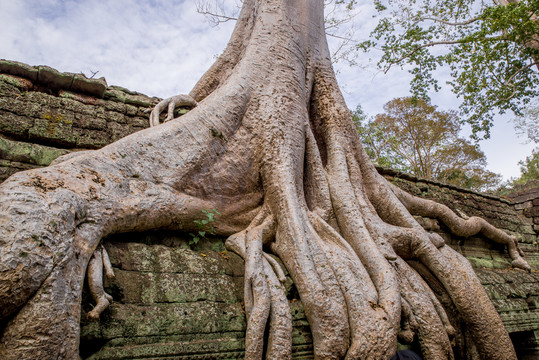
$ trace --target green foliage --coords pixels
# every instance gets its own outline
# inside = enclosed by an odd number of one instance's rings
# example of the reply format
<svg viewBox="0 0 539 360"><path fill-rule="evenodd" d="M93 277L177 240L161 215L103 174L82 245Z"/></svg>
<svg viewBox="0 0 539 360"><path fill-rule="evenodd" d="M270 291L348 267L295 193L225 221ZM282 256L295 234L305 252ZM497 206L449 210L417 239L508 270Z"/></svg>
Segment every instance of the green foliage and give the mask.
<svg viewBox="0 0 539 360"><path fill-rule="evenodd" d="M393 149L398 147L400 142L395 135L387 133L383 125L367 117L359 105L353 113L353 120L362 141L363 146L372 161L380 166L397 169L408 173L410 170L403 158L396 155Z"/></svg>
<svg viewBox="0 0 539 360"><path fill-rule="evenodd" d="M462 101L460 108L463 119L471 125L475 138L488 137L495 111L503 113L510 109L519 117L531 100L539 95L539 22L536 17L539 12L539 0L500 1L499 5L478 0L389 0L385 1L375 0L380 19L369 40L358 44L358 50L382 49L382 54L378 66L385 71L396 65L402 66L407 65L413 79L410 86L414 97L428 99L429 90L439 91L440 85L434 74L439 67L450 69L452 90Z"/></svg>
<svg viewBox="0 0 539 360"><path fill-rule="evenodd" d="M519 184L524 184L530 180L539 180L539 149L535 149L531 155L527 157L524 161L519 162L520 167L521 175L515 182Z"/></svg>
<svg viewBox="0 0 539 360"><path fill-rule="evenodd" d="M500 176L485 169L486 163L485 155L479 148L477 144L473 144L468 140L459 137L460 125L456 113L451 111L441 111L427 101L410 98L399 98L388 102L384 107L386 113L377 115L374 119L368 119L359 106L354 113L354 119L365 149L372 160L379 165L410 173L421 178L432 179L478 191L484 191L498 186L501 180Z"/></svg>
<svg viewBox="0 0 539 360"><path fill-rule="evenodd" d="M197 245L201 238L205 238L209 235L215 235L216 231L214 227L214 223L216 220L215 215L222 215L215 209L205 209L201 211L203 215L202 219L193 221L196 226L197 230L195 233L188 233L192 237L189 241L189 246L193 247Z"/></svg>
<svg viewBox="0 0 539 360"><path fill-rule="evenodd" d="M515 119L515 129L517 130L517 134L526 136L528 142L533 142L538 145L539 141L539 99L531 105L526 108L523 112L523 116L520 116Z"/></svg>
<svg viewBox="0 0 539 360"><path fill-rule="evenodd" d="M535 149L530 156L526 157L526 159L519 161L521 175L517 178L513 178L501 185L497 190L497 194L503 196L519 190L520 188L527 187L526 185L536 186L539 185L539 149Z"/></svg>

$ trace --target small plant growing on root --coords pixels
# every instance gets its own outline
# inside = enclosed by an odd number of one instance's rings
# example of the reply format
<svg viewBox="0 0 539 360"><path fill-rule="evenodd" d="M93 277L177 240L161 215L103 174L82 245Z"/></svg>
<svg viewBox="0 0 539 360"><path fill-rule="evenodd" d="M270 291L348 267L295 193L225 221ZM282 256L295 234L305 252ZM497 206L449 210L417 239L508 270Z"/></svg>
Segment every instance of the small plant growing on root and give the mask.
<svg viewBox="0 0 539 360"><path fill-rule="evenodd" d="M215 209L203 209L201 212L205 218L198 220L193 221L197 227L197 231L189 233L191 237L188 244L192 248L196 247L198 243L202 238L206 238L207 235L216 235L216 230L214 226L214 222L216 221L215 215L222 215Z"/></svg>

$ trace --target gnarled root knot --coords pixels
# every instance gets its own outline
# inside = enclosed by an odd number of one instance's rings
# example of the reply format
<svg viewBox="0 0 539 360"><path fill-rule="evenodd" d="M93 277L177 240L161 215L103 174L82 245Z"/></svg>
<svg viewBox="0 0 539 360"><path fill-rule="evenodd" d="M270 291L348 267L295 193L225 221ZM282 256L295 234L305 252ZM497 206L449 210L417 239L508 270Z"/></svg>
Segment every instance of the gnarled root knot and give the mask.
<svg viewBox="0 0 539 360"><path fill-rule="evenodd" d="M105 271L105 275L110 279L115 277L109 257L107 252L103 246L99 245L97 249L95 250L89 263L87 272L90 291L93 298L96 303L95 307L87 315L90 320L98 320L102 312L109 306L113 299L111 295L107 294L104 290L103 281L103 268Z"/></svg>
<svg viewBox="0 0 539 360"><path fill-rule="evenodd" d="M149 121L150 127L152 127L160 124L159 117L165 108L168 108L166 117L163 122L166 122L172 120L174 116L174 111L177 106L186 106L193 107L197 106L197 102L189 95L184 94L180 94L163 100L158 103L151 112Z"/></svg>

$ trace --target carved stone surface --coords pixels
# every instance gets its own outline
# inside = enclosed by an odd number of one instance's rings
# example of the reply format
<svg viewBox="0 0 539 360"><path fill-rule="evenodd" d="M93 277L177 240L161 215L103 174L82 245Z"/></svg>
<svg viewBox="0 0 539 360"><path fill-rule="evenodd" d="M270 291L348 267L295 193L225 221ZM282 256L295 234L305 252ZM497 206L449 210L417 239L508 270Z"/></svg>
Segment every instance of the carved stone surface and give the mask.
<svg viewBox="0 0 539 360"><path fill-rule="evenodd" d="M173 357L177 359L220 359L243 358L246 322L243 306L243 280L244 269L243 260L234 253L227 252L221 239L204 239L193 250L187 246L189 237L181 234L161 232L139 234L126 234L106 240L105 244L115 271L116 279L105 282L106 291L113 295L115 302L102 314L100 322L86 320L86 314L91 308L91 300L87 293L83 307L81 330L81 354L83 358L93 359L164 358ZM312 340L303 309L291 281L288 276L287 287L294 321L293 344L295 359L312 358Z"/></svg>

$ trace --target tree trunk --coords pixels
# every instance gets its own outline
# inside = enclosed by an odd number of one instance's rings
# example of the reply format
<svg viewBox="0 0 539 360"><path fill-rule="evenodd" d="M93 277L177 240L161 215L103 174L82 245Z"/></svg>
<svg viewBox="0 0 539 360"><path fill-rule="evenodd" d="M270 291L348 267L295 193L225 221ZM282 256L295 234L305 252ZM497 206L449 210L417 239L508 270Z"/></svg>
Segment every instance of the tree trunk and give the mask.
<svg viewBox="0 0 539 360"><path fill-rule="evenodd" d="M473 336L474 342L484 359L516 359L512 345L499 317L466 260L443 243L442 239L424 231L411 214L435 216L464 237L478 232L507 245L516 267L530 268L520 256L514 239L479 219L461 220L443 206L413 197L392 186L377 173L363 149L334 76L324 32L322 0L245 0L236 28L225 51L190 93L199 106L180 118L137 133L104 148L66 159L48 168L17 173L0 185L0 318L6 322L0 343L0 359L77 358L81 291L87 264L102 238L113 233L163 228L188 230L203 209L217 209L222 214L215 226L219 235L228 236L227 246L245 258L245 304L248 317L246 359L291 359L291 317L281 280L282 271L266 252L278 254L289 271L299 291L313 335L316 359L386 359L396 352L399 329L404 340L418 335L425 359L453 358L450 340L455 331L428 284L429 277L442 284ZM425 282L405 260L419 261L430 275ZM264 344L264 331L269 325L269 339Z"/></svg>

